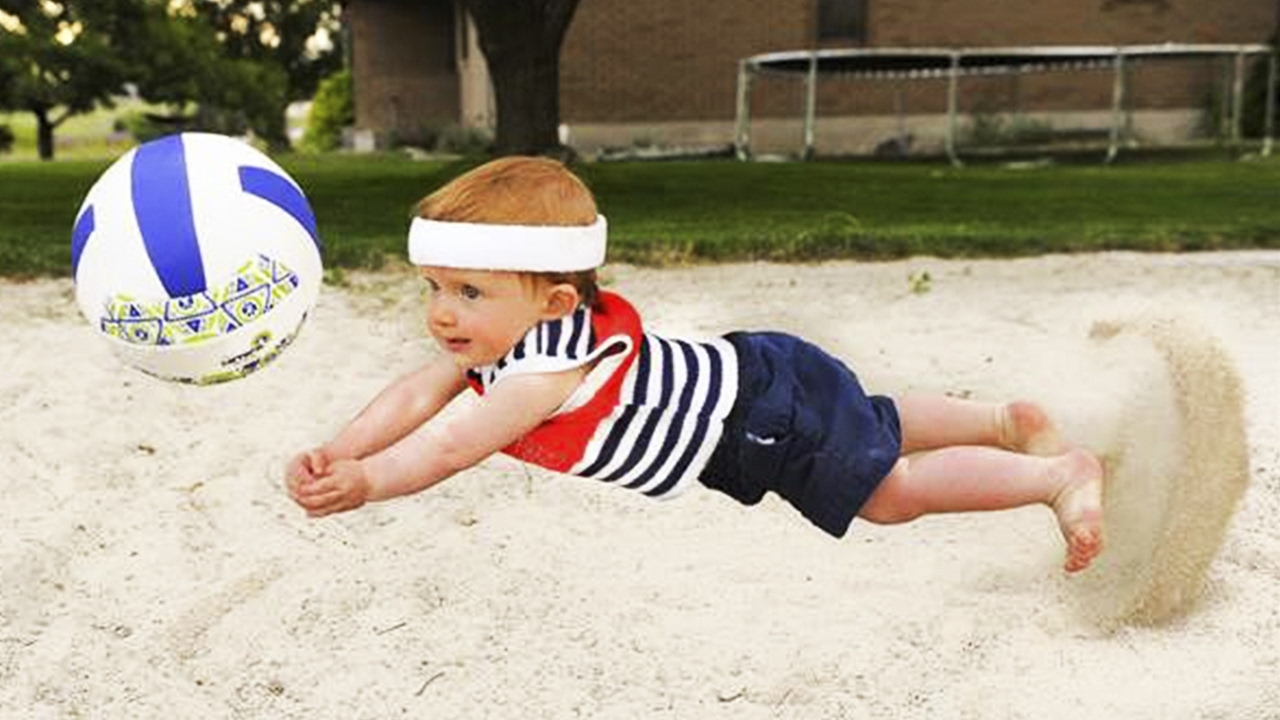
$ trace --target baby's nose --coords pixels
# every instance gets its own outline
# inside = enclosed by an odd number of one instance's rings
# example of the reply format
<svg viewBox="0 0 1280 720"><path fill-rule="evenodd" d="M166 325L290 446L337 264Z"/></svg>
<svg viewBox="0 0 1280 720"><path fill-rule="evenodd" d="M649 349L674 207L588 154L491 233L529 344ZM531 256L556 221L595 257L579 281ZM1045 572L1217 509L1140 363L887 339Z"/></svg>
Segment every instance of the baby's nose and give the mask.
<svg viewBox="0 0 1280 720"><path fill-rule="evenodd" d="M456 323L456 318L454 313L446 307L444 303L437 302L432 304L429 313L428 319L430 324L437 326L450 326Z"/></svg>

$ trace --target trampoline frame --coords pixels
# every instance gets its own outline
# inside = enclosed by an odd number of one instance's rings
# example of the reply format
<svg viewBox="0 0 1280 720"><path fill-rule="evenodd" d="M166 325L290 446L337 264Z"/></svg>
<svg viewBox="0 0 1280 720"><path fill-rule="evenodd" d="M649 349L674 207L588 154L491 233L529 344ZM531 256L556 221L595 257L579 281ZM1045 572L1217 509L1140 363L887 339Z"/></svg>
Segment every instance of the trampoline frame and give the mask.
<svg viewBox="0 0 1280 720"><path fill-rule="evenodd" d="M1104 162L1111 162L1119 155L1126 85L1126 65L1143 59L1156 58L1171 59L1205 57L1234 57L1230 96L1231 115L1229 140L1234 144L1240 143L1245 57L1268 54L1268 74L1262 155L1271 155L1275 118L1277 58L1270 44L1165 44L1149 45L1089 46L1030 46L994 48L876 48L803 50L759 54L739 60L734 143L736 156L742 160L750 159L750 99L753 77L761 72L804 73L805 79L802 158L813 157L817 81L820 73L871 79L948 79L945 151L952 164L962 165L956 146L956 129L960 77L1110 68L1114 74L1108 148Z"/></svg>

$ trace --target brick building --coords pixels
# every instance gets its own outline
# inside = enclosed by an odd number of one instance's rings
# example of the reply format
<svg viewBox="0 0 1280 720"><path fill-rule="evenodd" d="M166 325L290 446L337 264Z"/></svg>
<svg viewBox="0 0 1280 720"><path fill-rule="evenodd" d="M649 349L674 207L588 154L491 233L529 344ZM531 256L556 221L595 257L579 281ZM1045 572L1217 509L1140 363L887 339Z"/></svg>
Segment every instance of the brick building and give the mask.
<svg viewBox="0 0 1280 720"><path fill-rule="evenodd" d="M1278 22L1275 0L736 0L626 0L581 0L563 45L561 59L561 116L568 142L581 150L636 143L728 144L733 138L738 60L770 51L842 47L959 47L1181 43L1258 43L1267 41ZM493 123L488 76L471 25L453 0L349 0L357 126L381 137L413 142L447 125L482 126ZM819 150L864 151L906 127L917 137L934 136L946 101L945 83L937 80L853 80L823 77L817 93ZM1105 72L1055 73L965 79L961 111L970 114L1011 111L1080 127L1105 123L1111 99L1111 76ZM1229 69L1225 63L1201 60L1142 64L1132 70L1130 105L1146 132L1175 136L1192 133L1212 105ZM794 77L764 77L752 93L753 143L793 147L801 116L801 82Z"/></svg>

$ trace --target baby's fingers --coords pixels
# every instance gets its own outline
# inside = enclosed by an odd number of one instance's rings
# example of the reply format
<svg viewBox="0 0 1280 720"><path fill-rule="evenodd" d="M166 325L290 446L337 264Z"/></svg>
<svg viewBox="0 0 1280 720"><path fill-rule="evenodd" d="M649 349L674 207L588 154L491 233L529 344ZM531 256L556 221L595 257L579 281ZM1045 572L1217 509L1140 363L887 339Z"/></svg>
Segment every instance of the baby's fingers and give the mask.
<svg viewBox="0 0 1280 720"><path fill-rule="evenodd" d="M303 494L296 497L295 501L311 515L322 515L332 511L330 508L340 504L346 494L340 489L332 489L319 493Z"/></svg>
<svg viewBox="0 0 1280 720"><path fill-rule="evenodd" d="M305 472L291 472L286 473L285 482L290 495L296 497L305 490L303 489L312 485L316 482L316 478Z"/></svg>
<svg viewBox="0 0 1280 720"><path fill-rule="evenodd" d="M321 453L311 450L296 455L289 461L285 469L286 481L291 489L298 488L304 485L315 481L325 475L327 470L327 463Z"/></svg>
<svg viewBox="0 0 1280 720"><path fill-rule="evenodd" d="M309 517L320 517L334 513L343 512L354 509L363 504L363 500L356 496L346 493L338 493L333 495L325 496L311 506L307 508Z"/></svg>
<svg viewBox="0 0 1280 720"><path fill-rule="evenodd" d="M328 474L329 470L329 466L328 458L322 450L317 448L310 451L306 454L307 463L309 470L317 476L322 476Z"/></svg>
<svg viewBox="0 0 1280 720"><path fill-rule="evenodd" d="M335 482L332 477L315 477L305 480L295 478L290 485L290 495L300 501L305 498L312 498L342 491L342 486Z"/></svg>

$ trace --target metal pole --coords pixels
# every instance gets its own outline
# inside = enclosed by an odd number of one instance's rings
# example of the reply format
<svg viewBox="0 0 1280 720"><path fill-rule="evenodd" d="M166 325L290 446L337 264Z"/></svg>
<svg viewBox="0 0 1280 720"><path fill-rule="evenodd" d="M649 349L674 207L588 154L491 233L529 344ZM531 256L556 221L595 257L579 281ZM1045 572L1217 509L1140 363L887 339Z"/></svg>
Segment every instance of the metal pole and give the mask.
<svg viewBox="0 0 1280 720"><path fill-rule="evenodd" d="M1275 49L1271 48L1268 54L1268 75L1266 92L1265 125L1262 156L1269 156L1272 150L1275 113L1275 86L1277 79L1277 60Z"/></svg>
<svg viewBox="0 0 1280 720"><path fill-rule="evenodd" d="M949 74L948 97L948 121L945 141L947 153L953 166L959 167L964 166L957 154L955 142L956 128L956 117L958 93L958 83L960 56L959 51L953 51L951 57L951 65Z"/></svg>
<svg viewBox="0 0 1280 720"><path fill-rule="evenodd" d="M905 143L907 135L907 128L905 120L905 108L903 100L903 91L900 79L894 82L894 105L896 120L896 125L897 137Z"/></svg>
<svg viewBox="0 0 1280 720"><path fill-rule="evenodd" d="M744 59L739 62L734 143L736 158L744 161L750 159L749 101L751 80L751 68L748 60Z"/></svg>
<svg viewBox="0 0 1280 720"><path fill-rule="evenodd" d="M810 54L808 71L805 84L805 96L803 138L804 145L802 155L803 160L808 160L813 156L814 138L814 125L815 121L817 69L818 62L816 52Z"/></svg>
<svg viewBox="0 0 1280 720"><path fill-rule="evenodd" d="M1230 139L1231 92L1225 88L1231 86L1231 77L1232 67L1229 56L1221 55L1219 62L1219 76L1218 81L1222 89L1219 95L1219 113L1217 130L1218 134L1217 139L1220 143Z"/></svg>
<svg viewBox="0 0 1280 720"><path fill-rule="evenodd" d="M1125 88L1124 77L1125 65L1123 49L1117 47L1115 59L1113 63L1114 71L1113 98L1109 148L1104 162L1109 163L1113 161L1118 154L1120 137L1120 127Z"/></svg>
<svg viewBox="0 0 1280 720"><path fill-rule="evenodd" d="M1234 74L1232 88L1232 111L1231 134L1230 138L1233 145L1238 145L1241 140L1241 118L1243 110L1243 81L1244 51L1236 53L1234 68Z"/></svg>

